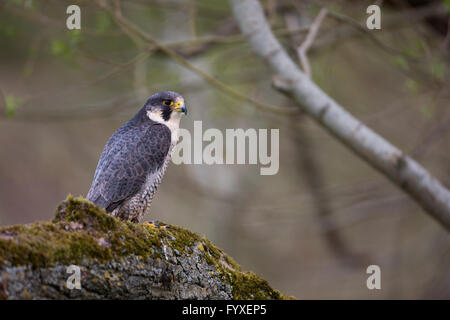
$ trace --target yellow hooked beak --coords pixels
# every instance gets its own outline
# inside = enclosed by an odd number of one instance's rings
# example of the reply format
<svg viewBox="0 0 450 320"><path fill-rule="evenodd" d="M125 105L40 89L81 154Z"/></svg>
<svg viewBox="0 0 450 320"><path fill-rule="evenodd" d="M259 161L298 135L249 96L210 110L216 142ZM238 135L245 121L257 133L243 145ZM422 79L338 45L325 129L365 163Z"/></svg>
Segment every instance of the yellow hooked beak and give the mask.
<svg viewBox="0 0 450 320"><path fill-rule="evenodd" d="M187 109L185 105L184 100L179 100L175 102L174 110L176 110L178 112L185 113L183 114L187 115Z"/></svg>

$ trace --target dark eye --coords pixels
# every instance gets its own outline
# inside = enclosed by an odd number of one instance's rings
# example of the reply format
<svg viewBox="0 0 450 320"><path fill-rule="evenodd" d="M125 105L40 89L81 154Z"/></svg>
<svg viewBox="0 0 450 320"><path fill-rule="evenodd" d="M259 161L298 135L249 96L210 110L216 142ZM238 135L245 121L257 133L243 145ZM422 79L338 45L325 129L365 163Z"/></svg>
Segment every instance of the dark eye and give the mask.
<svg viewBox="0 0 450 320"><path fill-rule="evenodd" d="M166 106L171 106L173 103L173 101L171 100L163 100L163 104Z"/></svg>

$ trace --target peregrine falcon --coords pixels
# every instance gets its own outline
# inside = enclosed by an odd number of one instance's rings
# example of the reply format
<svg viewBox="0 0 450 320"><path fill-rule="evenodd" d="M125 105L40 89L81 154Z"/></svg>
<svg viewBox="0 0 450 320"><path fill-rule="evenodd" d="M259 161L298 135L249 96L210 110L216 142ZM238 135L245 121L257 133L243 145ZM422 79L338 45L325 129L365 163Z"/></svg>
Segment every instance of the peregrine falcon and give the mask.
<svg viewBox="0 0 450 320"><path fill-rule="evenodd" d="M164 91L151 96L145 104L134 117L117 130L109 139L102 153L96 169L91 187L86 198L106 210L108 214L123 220L137 222L141 221L146 210L150 205L155 192L166 170L173 148L178 140L179 132L179 125L182 113L187 114L187 110L182 96L176 92Z"/></svg>

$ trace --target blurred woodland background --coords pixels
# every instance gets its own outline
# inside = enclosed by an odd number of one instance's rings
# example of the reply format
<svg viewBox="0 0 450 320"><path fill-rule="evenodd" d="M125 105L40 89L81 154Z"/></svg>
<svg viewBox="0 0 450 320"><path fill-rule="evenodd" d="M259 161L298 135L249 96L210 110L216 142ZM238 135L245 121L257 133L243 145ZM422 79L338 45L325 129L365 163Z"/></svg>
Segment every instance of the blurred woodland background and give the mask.
<svg viewBox="0 0 450 320"><path fill-rule="evenodd" d="M194 120L203 120L203 128L280 128L280 170L276 176L261 176L256 165L170 165L153 202L149 218L180 225L206 236L233 257L246 269L252 270L267 280L275 288L301 299L316 298L450 298L450 238L448 232L427 214L409 197L305 115L280 115L257 108L250 102L230 94L229 89L268 105L291 107L294 103L272 88L272 76L265 63L256 57L235 23L227 0L125 0L108 2L120 6L122 15L176 53L177 60L124 29L98 1L32 0L0 0L0 226L52 219L57 204L69 194L86 196L102 149L110 135L136 112L151 94L164 90L175 90L185 97L190 114L182 120L182 127L192 129ZM323 7L329 10L308 53L313 81L360 120L421 163L446 186L450 186L450 134L449 84L450 48L449 1L261 0L272 29L297 63L295 49L303 42L309 26ZM382 11L381 30L370 31L365 27L367 6L378 3ZM369 264L380 265L382 277L382 290L368 290L366 269ZM66 9L71 3L81 6L81 30L66 29ZM194 72L186 63L204 72Z"/></svg>

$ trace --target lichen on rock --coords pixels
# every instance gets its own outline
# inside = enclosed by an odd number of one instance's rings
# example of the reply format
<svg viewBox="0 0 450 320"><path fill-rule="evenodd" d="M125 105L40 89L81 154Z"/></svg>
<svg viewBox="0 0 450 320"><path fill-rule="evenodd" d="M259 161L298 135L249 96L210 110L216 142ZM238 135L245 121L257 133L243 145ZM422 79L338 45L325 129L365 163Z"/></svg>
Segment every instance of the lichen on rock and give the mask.
<svg viewBox="0 0 450 320"><path fill-rule="evenodd" d="M171 225L157 226L136 224L119 220L110 216L103 210L81 197L77 198L70 196L58 206L54 221L4 227L0 228L0 299L67 299L71 298L84 299L283 299L290 298L271 288L266 281L252 273L243 271L237 263L207 239L185 229ZM66 269L70 265L80 266L81 276L81 289L68 289L66 283L69 276Z"/></svg>

